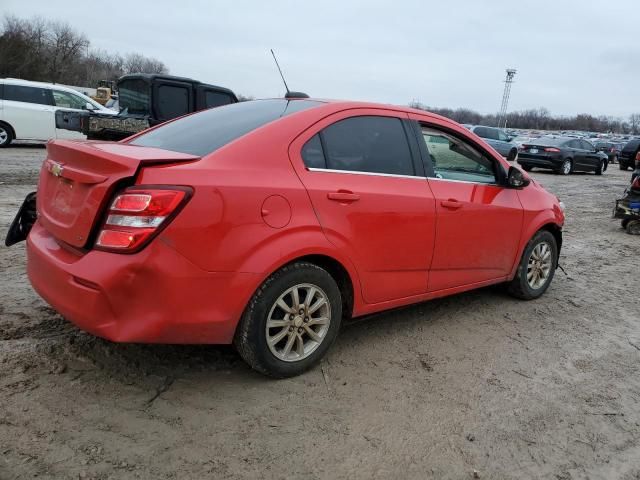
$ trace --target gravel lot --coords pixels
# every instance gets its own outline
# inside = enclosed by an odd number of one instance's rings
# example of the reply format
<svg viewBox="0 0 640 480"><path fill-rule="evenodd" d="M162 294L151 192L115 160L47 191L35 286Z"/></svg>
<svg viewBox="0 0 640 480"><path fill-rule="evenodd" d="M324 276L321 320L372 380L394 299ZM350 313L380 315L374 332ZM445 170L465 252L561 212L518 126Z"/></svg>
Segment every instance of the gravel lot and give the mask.
<svg viewBox="0 0 640 480"><path fill-rule="evenodd" d="M568 216L561 265L548 292L539 301L523 302L508 297L498 288L489 288L386 313L347 325L323 365L298 378L273 382L251 371L230 347L127 345L109 343L79 331L54 312L32 291L25 275L24 244L0 249L0 479L62 478L130 479L243 478L464 478L640 479L640 309L637 296L640 238L626 234L610 216L614 199L620 196L631 175L612 166L601 178L588 174L565 177L534 171L534 176L566 203ZM0 151L0 231L3 237L24 196L35 188L38 170L46 152L41 147L25 145Z"/></svg>

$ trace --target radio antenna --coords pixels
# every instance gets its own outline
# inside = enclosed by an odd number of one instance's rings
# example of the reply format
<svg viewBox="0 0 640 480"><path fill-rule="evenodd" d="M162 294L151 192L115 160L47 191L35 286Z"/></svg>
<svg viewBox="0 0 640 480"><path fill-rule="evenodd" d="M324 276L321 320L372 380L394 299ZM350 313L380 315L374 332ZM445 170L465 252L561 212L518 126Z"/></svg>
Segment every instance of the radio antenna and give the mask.
<svg viewBox="0 0 640 480"><path fill-rule="evenodd" d="M291 93L290 92L290 91L287 84L281 69L278 62L275 54L272 48L270 50L275 62L278 69L281 77L286 89L287 94Z"/></svg>

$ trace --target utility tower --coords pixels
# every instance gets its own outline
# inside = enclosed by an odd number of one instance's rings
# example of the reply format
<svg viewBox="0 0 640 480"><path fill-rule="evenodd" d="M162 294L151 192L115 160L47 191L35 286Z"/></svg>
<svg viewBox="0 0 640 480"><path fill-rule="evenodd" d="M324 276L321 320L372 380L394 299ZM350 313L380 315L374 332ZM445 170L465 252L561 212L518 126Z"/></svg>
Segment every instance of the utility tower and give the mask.
<svg viewBox="0 0 640 480"><path fill-rule="evenodd" d="M506 69L506 76L504 90L500 112L498 116L498 128L505 128L507 123L507 111L511 88L512 84L514 80L513 79L516 73L516 69L508 68L510 69Z"/></svg>

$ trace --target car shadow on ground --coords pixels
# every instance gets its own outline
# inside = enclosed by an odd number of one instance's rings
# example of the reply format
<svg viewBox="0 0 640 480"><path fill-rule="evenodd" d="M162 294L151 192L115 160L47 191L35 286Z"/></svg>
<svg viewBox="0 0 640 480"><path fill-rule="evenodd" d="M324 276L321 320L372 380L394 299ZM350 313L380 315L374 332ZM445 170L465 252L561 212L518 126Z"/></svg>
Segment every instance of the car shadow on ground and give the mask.
<svg viewBox="0 0 640 480"><path fill-rule="evenodd" d="M224 377L226 382L267 381L267 378L251 370L231 345L171 345L149 344L121 344L108 341L79 330L48 307L43 307L42 311L50 315L34 326L13 336L39 338L43 344L41 350L43 364L56 365L73 378L91 369L98 378L105 376L127 385L147 386L149 376L176 379L187 376L193 379L206 379L210 381L218 377ZM339 355L342 348L355 342L375 348L376 342L384 342L387 334L415 336L416 331L433 328L437 321L474 322L473 311L487 304L504 304L504 312L508 311L510 298L498 285L354 319L344 321L340 333L327 358L331 361L332 352Z"/></svg>
<svg viewBox="0 0 640 480"><path fill-rule="evenodd" d="M29 149L42 149L46 148L46 143L42 142L36 142L18 141L14 141L6 148Z"/></svg>

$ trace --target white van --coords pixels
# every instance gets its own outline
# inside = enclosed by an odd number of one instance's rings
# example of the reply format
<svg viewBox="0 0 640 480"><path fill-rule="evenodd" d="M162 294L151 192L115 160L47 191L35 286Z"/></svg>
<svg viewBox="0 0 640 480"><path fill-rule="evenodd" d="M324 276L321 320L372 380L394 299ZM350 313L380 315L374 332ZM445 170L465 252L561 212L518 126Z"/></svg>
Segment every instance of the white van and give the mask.
<svg viewBox="0 0 640 480"><path fill-rule="evenodd" d="M14 140L28 140L45 141L56 138L86 138L81 133L63 129L55 129L55 111L59 109L96 111L107 114L114 115L118 113L104 107L90 98L70 88L53 84L14 79L0 79L0 147L6 147Z"/></svg>

